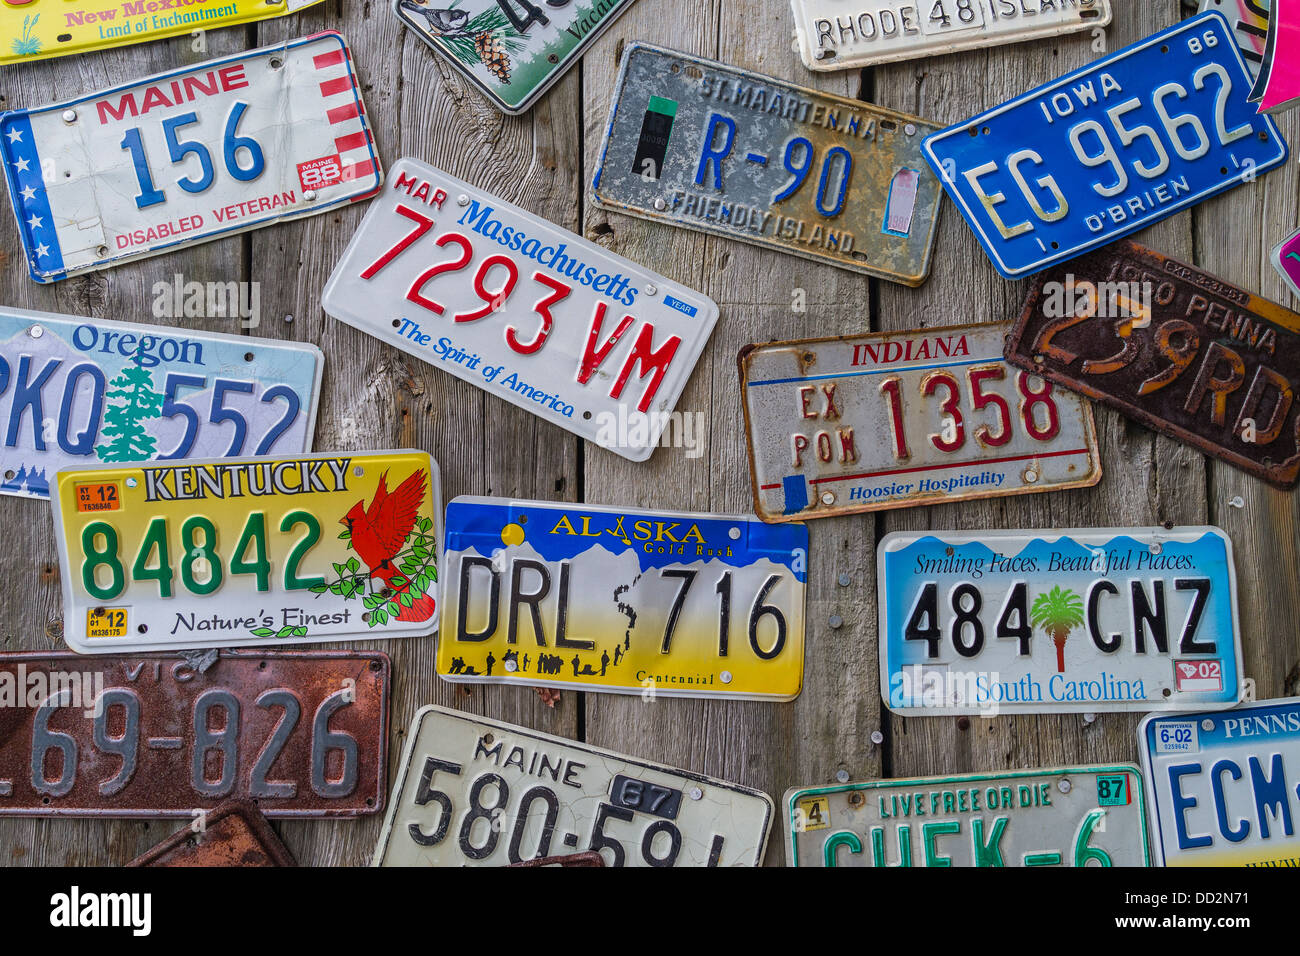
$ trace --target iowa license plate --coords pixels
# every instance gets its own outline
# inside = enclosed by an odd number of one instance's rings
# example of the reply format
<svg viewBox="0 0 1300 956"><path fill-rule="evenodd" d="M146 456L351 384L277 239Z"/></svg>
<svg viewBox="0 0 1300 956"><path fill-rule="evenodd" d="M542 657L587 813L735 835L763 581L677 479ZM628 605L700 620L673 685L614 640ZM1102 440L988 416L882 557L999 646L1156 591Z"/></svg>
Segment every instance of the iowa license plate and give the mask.
<svg viewBox="0 0 1300 956"><path fill-rule="evenodd" d="M1287 147L1274 124L1247 101L1252 81L1225 19L1213 12L1201 14L930 137L925 142L925 155L1002 276L1015 279L1083 254L1256 177L1286 162Z"/></svg>
<svg viewBox="0 0 1300 956"><path fill-rule="evenodd" d="M760 866L773 816L772 800L762 792L492 720L429 705L416 714L394 788L393 797L373 859L374 866L503 866L528 860L598 851L607 865L619 867Z"/></svg>
<svg viewBox="0 0 1300 956"><path fill-rule="evenodd" d="M599 207L735 239L912 286L920 285L928 277L942 192L919 152L922 138L937 127L917 118L684 54L632 43L624 57L594 183L594 201Z"/></svg>
<svg viewBox="0 0 1300 956"><path fill-rule="evenodd" d="M870 782L791 790L784 796L788 864L806 867L969 867L1044 866L1144 867L1150 865L1141 779L1135 766L1110 765Z"/></svg>
<svg viewBox="0 0 1300 956"><path fill-rule="evenodd" d="M632 511L603 507L460 496L448 505L442 623L436 670L447 681L567 687L643 695L792 700L801 690L804 654L804 610L808 532L802 524L771 528L752 518L722 515Z"/></svg>
<svg viewBox="0 0 1300 956"><path fill-rule="evenodd" d="M1264 58L1269 27L1271 0L1200 0L1200 12L1217 11L1224 15L1228 21L1251 76L1256 77Z"/></svg>
<svg viewBox="0 0 1300 956"><path fill-rule="evenodd" d="M427 454L413 450L347 455L322 454L62 471L57 478L53 499L56 533L62 560L65 641L80 653L101 654L129 651L292 644L369 637L423 636L436 630L441 507L438 468Z"/></svg>
<svg viewBox="0 0 1300 956"><path fill-rule="evenodd" d="M372 194L383 180L347 44L338 33L323 34L212 61L49 106L6 113L0 119L0 153L31 277L38 282L50 282L271 224L312 215Z"/></svg>

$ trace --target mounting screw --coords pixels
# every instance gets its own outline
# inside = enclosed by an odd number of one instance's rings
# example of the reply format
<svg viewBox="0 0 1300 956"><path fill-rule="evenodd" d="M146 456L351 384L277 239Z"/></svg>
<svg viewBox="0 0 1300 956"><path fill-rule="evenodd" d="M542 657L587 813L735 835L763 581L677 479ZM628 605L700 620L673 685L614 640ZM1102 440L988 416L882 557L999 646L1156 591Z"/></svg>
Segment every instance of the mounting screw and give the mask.
<svg viewBox="0 0 1300 956"><path fill-rule="evenodd" d="M1231 508L1241 509L1245 507L1245 500L1240 494L1229 499L1228 504Z"/></svg>
<svg viewBox="0 0 1300 956"><path fill-rule="evenodd" d="M658 211L664 211L667 207L666 201L662 198L656 198L653 203L654 208Z"/></svg>
<svg viewBox="0 0 1300 956"><path fill-rule="evenodd" d="M732 673L729 671L722 671L719 675L720 681L725 684L729 684L732 680Z"/></svg>
<svg viewBox="0 0 1300 956"><path fill-rule="evenodd" d="M841 573L838 577L838 584L842 587L849 587L851 583L851 576L847 573Z"/></svg>
<svg viewBox="0 0 1300 956"><path fill-rule="evenodd" d="M463 207L468 205L470 201L468 195L462 194L457 197L457 204Z"/></svg>
<svg viewBox="0 0 1300 956"><path fill-rule="evenodd" d="M871 732L870 738L873 744L878 745L882 744L884 740L884 736L882 732L878 730Z"/></svg>
<svg viewBox="0 0 1300 956"><path fill-rule="evenodd" d="M1072 789L1072 783L1068 778L1064 778L1058 782L1058 790L1063 794L1068 794Z"/></svg>
<svg viewBox="0 0 1300 956"><path fill-rule="evenodd" d="M1213 730L1215 726L1213 719L1206 718L1202 720L1201 729L1208 732Z"/></svg>
<svg viewBox="0 0 1300 956"><path fill-rule="evenodd" d="M1097 715L1093 713L1085 713L1083 717L1085 723L1090 724L1096 721Z"/></svg>
<svg viewBox="0 0 1300 956"><path fill-rule="evenodd" d="M916 128L914 124L909 123L904 126L904 131L906 135L911 136L916 134Z"/></svg>
<svg viewBox="0 0 1300 956"><path fill-rule="evenodd" d="M692 800L698 800L702 799L703 795L702 789L698 787L694 787L688 792Z"/></svg>
<svg viewBox="0 0 1300 956"><path fill-rule="evenodd" d="M31 338L40 338L44 333L43 327L39 325L33 325L28 331Z"/></svg>
<svg viewBox="0 0 1300 956"><path fill-rule="evenodd" d="M841 616L837 615L831 615L828 620L829 626L833 629L838 629L842 627L843 623Z"/></svg>
<svg viewBox="0 0 1300 956"><path fill-rule="evenodd" d="M644 287L644 291L647 296L655 296L657 293L657 287L653 285L647 285Z"/></svg>
<svg viewBox="0 0 1300 956"><path fill-rule="evenodd" d="M309 202L315 201L317 197L317 192L314 190L306 190L303 195L305 200Z"/></svg>
<svg viewBox="0 0 1300 956"><path fill-rule="evenodd" d="M79 117L75 109L68 109L63 112L62 117L63 121L68 124L75 123Z"/></svg>
<svg viewBox="0 0 1300 956"><path fill-rule="evenodd" d="M846 769L841 769L836 772L836 780L840 783L847 783L851 777Z"/></svg>

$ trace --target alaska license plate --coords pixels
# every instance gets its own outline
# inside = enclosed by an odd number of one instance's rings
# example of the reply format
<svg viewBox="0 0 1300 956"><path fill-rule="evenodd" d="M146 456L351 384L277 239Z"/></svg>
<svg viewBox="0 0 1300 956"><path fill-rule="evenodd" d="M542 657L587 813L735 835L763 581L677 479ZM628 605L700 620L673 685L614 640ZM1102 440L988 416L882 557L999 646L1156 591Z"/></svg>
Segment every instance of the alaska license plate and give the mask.
<svg viewBox="0 0 1300 956"><path fill-rule="evenodd" d="M60 471L53 491L55 530L62 560L65 641L77 652L90 654L257 645L271 646L347 639L424 636L436 630L441 507L438 467L425 452L393 451L356 454L320 454Z"/></svg>
<svg viewBox="0 0 1300 956"><path fill-rule="evenodd" d="M500 866L594 850L615 867L761 866L773 815L771 798L760 791L485 718L428 705L416 715L393 790L393 797L373 859L374 866Z"/></svg>
<svg viewBox="0 0 1300 956"><path fill-rule="evenodd" d="M1200 12L1218 11L1227 19L1252 78L1257 75L1264 58L1269 27L1271 0L1200 0Z"/></svg>
<svg viewBox="0 0 1300 956"><path fill-rule="evenodd" d="M1271 258L1275 268L1281 276L1294 296L1300 299L1300 230L1297 230L1272 249Z"/></svg>
<svg viewBox="0 0 1300 956"><path fill-rule="evenodd" d="M417 161L402 158L392 169L388 188L374 202L324 290L321 304L328 314L584 438L638 462L649 459L715 325L719 311L712 300L486 192Z"/></svg>
<svg viewBox="0 0 1300 956"><path fill-rule="evenodd" d="M1247 99L1252 82L1226 21L1213 11L1192 18L925 139L925 155L999 271L1005 278L1018 278L1075 257L1149 225L1285 163L1288 148L1271 119L1258 115Z"/></svg>
<svg viewBox="0 0 1300 956"><path fill-rule="evenodd" d="M296 861L252 801L232 799L223 803L210 812L197 814L192 823L125 865L133 867L296 867Z"/></svg>
<svg viewBox="0 0 1300 956"><path fill-rule="evenodd" d="M178 656L86 657L67 652L4 652L0 661L0 816L198 817L231 797L254 800L269 817L352 817L380 811L385 800L391 664L385 653L330 651L221 652L205 671Z"/></svg>
<svg viewBox="0 0 1300 956"><path fill-rule="evenodd" d="M48 499L51 480L59 469L76 466L308 451L312 443L324 354L313 345L0 308L0 419L6 434L0 453L0 494Z"/></svg>
<svg viewBox="0 0 1300 956"><path fill-rule="evenodd" d="M945 777L888 780L790 790L785 797L785 827L788 864L798 867L1144 867L1150 865L1141 779L1136 767L1119 764Z"/></svg>
<svg viewBox="0 0 1300 956"><path fill-rule="evenodd" d="M937 127L921 119L856 100L831 95L689 55L633 43L624 56L594 184L593 201L602 208L719 235L912 286L919 286L929 274L942 190L920 154L921 139Z"/></svg>
<svg viewBox="0 0 1300 956"><path fill-rule="evenodd" d="M51 282L283 221L310 216L374 193L383 177L347 45L338 33L326 33L219 59L45 107L14 111L0 115L0 153L31 277L38 282Z"/></svg>
<svg viewBox="0 0 1300 956"><path fill-rule="evenodd" d="M1230 539L1216 527L1124 529L902 533L886 535L878 549L879 626L882 697L892 711L906 715L1034 713L1090 713L1230 707L1240 699L1242 681L1235 573Z"/></svg>
<svg viewBox="0 0 1300 956"><path fill-rule="evenodd" d="M459 497L448 505L438 674L452 682L503 683L666 696L790 700L799 694L803 674L808 531L803 525L768 526L750 517L640 511L585 505Z"/></svg>
<svg viewBox="0 0 1300 956"><path fill-rule="evenodd" d="M776 522L1095 485L1102 476L1091 406L1088 402L1032 375L1012 369L1001 359L1009 322L748 346L741 352L739 362L756 513L765 521Z"/></svg>

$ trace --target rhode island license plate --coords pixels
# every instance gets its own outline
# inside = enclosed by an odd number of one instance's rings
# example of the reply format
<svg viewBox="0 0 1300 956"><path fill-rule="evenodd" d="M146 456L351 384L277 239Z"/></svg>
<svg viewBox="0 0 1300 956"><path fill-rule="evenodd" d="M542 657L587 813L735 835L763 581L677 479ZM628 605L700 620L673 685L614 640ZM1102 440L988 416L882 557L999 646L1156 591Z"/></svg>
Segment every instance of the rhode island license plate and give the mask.
<svg viewBox="0 0 1300 956"><path fill-rule="evenodd" d="M912 286L928 278L942 190L920 154L921 139L936 127L921 119L673 51L632 43L624 57L594 183L594 201L599 207L736 239Z"/></svg>
<svg viewBox="0 0 1300 956"><path fill-rule="evenodd" d="M65 641L81 653L294 644L348 639L430 635L436 628L441 507L438 468L427 454L413 450L356 454L320 454L60 471L53 490L55 525L62 561Z"/></svg>
<svg viewBox="0 0 1300 956"><path fill-rule="evenodd" d="M1246 101L1252 81L1225 20L1212 11L1192 18L926 139L926 156L1003 277L1019 278L1113 241L1285 163L1288 150L1275 125Z"/></svg>
<svg viewBox="0 0 1300 956"><path fill-rule="evenodd" d="M338 33L323 34L216 60L49 106L6 113L0 119L0 154L31 277L38 282L50 282L282 221L313 215L373 193L383 180L347 44Z"/></svg>
<svg viewBox="0 0 1300 956"><path fill-rule="evenodd" d="M500 722L429 705L416 714L393 791L393 797L372 862L377 866L502 866L527 860L599 851L607 865L620 867L753 866L761 865L774 810L770 797L759 791Z"/></svg>
<svg viewBox="0 0 1300 956"><path fill-rule="evenodd" d="M903 533L886 535L878 549L879 628L882 696L891 710L907 715L1147 711L1198 708L1221 709L1237 703L1242 685L1235 574L1230 539L1216 527L1128 529Z"/></svg>
<svg viewBox="0 0 1300 956"><path fill-rule="evenodd" d="M804 611L808 533L804 525L768 526L750 517L639 511L584 505L458 497L448 505L442 622L437 671L447 681L565 687L646 695L791 700L800 692L804 657Z"/></svg>

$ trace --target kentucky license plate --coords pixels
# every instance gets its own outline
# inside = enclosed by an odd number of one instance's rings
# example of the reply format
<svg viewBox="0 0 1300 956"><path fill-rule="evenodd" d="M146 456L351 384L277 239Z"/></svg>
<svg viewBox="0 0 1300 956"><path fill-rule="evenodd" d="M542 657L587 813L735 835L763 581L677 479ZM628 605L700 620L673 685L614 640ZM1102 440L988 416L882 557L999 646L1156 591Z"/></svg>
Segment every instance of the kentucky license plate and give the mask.
<svg viewBox="0 0 1300 956"><path fill-rule="evenodd" d="M649 459L718 318L714 301L509 203L420 162L403 158L392 168L388 188L374 202L324 290L321 304L328 314L576 434L637 462Z"/></svg>
<svg viewBox="0 0 1300 956"><path fill-rule="evenodd" d="M413 723L373 863L377 866L501 866L541 858L596 850L615 867L761 866L774 811L770 797L759 791L500 722L430 705L420 710Z"/></svg>
<svg viewBox="0 0 1300 956"><path fill-rule="evenodd" d="M785 796L788 864L798 867L1038 867L1051 866L1144 867L1150 865L1141 779L1135 766L1112 765L880 781L791 790Z"/></svg>
<svg viewBox="0 0 1300 956"><path fill-rule="evenodd" d="M382 176L347 45L338 33L323 34L208 62L42 108L14 111L0 115L0 155L32 279L51 282L283 221L310 216L369 195L379 188Z"/></svg>
<svg viewBox="0 0 1300 956"><path fill-rule="evenodd" d="M856 100L831 95L689 55L633 43L624 57L594 183L593 201L602 208L719 235L912 286L919 286L929 274L942 190L920 155L921 138L937 127L921 119Z"/></svg>
<svg viewBox="0 0 1300 956"><path fill-rule="evenodd" d="M447 508L442 626L437 659L437 673L450 682L505 683L667 696L791 700L800 693L803 672L808 531L803 525L772 527L741 516L638 511L584 505L458 497Z"/></svg>
<svg viewBox="0 0 1300 956"><path fill-rule="evenodd" d="M1008 367L1001 357L1009 322L758 345L741 350L739 362L756 513L765 521L776 522L1094 485L1101 479L1101 465L1090 404L1034 376Z"/></svg>
<svg viewBox="0 0 1300 956"><path fill-rule="evenodd" d="M330 651L222 652L204 672L177 656L87 658L68 652L4 652L0 660L0 816L192 817L232 797L254 800L269 817L351 817L377 812L384 804L391 662L383 653Z"/></svg>
<svg viewBox="0 0 1300 956"><path fill-rule="evenodd" d="M1269 27L1271 0L1200 0L1200 12L1217 11L1224 15L1227 20L1252 77L1257 75L1264 58Z"/></svg>
<svg viewBox="0 0 1300 956"><path fill-rule="evenodd" d="M1212 11L1192 18L926 139L925 155L1002 276L1015 279L1072 258L1138 230L1285 163L1288 149L1271 119L1258 115L1247 99L1252 82L1225 20Z"/></svg>
<svg viewBox="0 0 1300 956"><path fill-rule="evenodd" d="M290 458L269 457L65 471L58 473L53 496L56 535L62 560L65 641L83 654L306 643L347 639L423 636L436 630L441 507L438 467L427 454L413 450L356 454L316 454Z"/></svg>
<svg viewBox="0 0 1300 956"><path fill-rule="evenodd" d="M1230 539L1218 528L1200 528L900 533L886 535L878 549L879 624L882 697L891 710L904 715L1107 712L1230 707L1239 700L1242 684L1235 573Z"/></svg>

